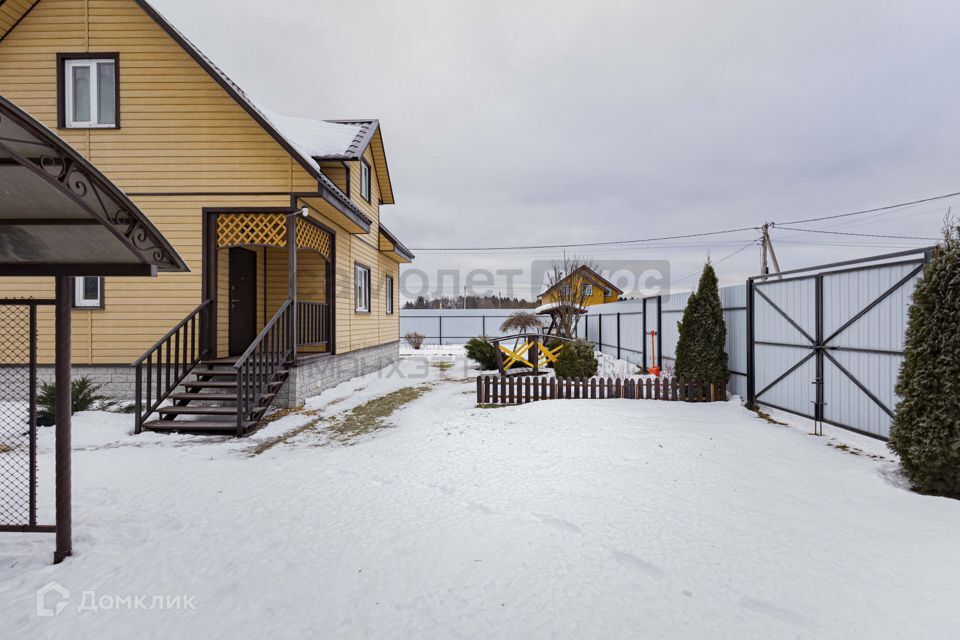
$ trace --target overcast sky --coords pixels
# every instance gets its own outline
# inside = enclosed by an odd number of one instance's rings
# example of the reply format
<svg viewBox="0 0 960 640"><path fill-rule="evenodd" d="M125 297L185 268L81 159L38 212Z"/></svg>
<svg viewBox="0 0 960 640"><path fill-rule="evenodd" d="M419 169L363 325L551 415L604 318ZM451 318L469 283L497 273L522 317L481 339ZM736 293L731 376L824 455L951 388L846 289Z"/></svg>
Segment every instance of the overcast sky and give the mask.
<svg viewBox="0 0 960 640"><path fill-rule="evenodd" d="M257 100L279 113L318 118L377 117L381 122L398 204L384 208L383 221L411 248L523 245L636 239L751 226L838 213L960 191L960 88L955 64L960 57L960 2L662 0L637 2L391 0L232 2L225 0L154 0L154 4ZM604 250L579 250L600 259L669 260L674 281L696 270L708 253L717 262L756 237L756 231ZM883 240L774 231L782 268L793 268L928 244L920 240ZM958 198L887 213L802 225L811 228L908 236L937 236L944 212ZM418 253L417 268L521 267L536 258L550 259L558 252L512 252L493 255ZM749 247L716 267L723 283L736 283L759 268L759 247ZM691 287L695 277L673 285Z"/></svg>

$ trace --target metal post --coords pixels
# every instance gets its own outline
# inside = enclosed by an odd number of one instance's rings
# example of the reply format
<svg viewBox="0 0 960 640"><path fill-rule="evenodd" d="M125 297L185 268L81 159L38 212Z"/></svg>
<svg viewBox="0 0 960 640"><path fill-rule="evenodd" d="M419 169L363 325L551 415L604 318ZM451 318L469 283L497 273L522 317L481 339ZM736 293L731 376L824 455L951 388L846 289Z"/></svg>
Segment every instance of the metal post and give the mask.
<svg viewBox="0 0 960 640"><path fill-rule="evenodd" d="M642 326L640 338L643 362L643 370L645 371L648 369L647 360L648 355L646 343L647 327L647 298L642 299Z"/></svg>
<svg viewBox="0 0 960 640"><path fill-rule="evenodd" d="M440 314L438 314L438 344L442 346L443 345L442 328L442 324L443 316ZM442 312L442 308L440 311Z"/></svg>
<svg viewBox="0 0 960 640"><path fill-rule="evenodd" d="M30 327L29 346L29 419L29 458L30 462L29 475L29 526L37 525L37 436L36 411L37 389L37 303L31 302L29 308L29 323Z"/></svg>
<svg viewBox="0 0 960 640"><path fill-rule="evenodd" d="M754 355L755 347L754 324L754 280L748 279L746 283L747 343L747 407L751 409L756 409L755 386L755 364Z"/></svg>
<svg viewBox="0 0 960 640"><path fill-rule="evenodd" d="M297 215L287 215L286 220L286 238L288 257L288 297L291 301L291 342L292 358L295 362L297 356L298 338L298 327L297 280Z"/></svg>
<svg viewBox="0 0 960 640"><path fill-rule="evenodd" d="M54 556L54 563L59 563L72 554L71 479L71 328L71 279L66 276L56 276L55 328L55 423L55 454L56 550Z"/></svg>
<svg viewBox="0 0 960 640"><path fill-rule="evenodd" d="M662 329L662 296L657 296L657 350L656 357L657 361L656 366L662 369L662 352L663 354L662 339L663 332Z"/></svg>
<svg viewBox="0 0 960 640"><path fill-rule="evenodd" d="M621 359L621 313L618 312L616 315L617 321L617 359Z"/></svg>

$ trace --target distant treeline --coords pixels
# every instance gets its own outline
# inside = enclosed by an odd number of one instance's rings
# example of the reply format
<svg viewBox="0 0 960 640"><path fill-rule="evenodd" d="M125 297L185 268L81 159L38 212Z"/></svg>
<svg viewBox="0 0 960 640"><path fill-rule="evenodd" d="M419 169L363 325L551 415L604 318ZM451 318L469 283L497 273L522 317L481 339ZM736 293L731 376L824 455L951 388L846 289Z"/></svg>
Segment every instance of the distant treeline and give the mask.
<svg viewBox="0 0 960 640"><path fill-rule="evenodd" d="M438 298L419 296L414 301L408 301L404 304L403 309L456 309L460 308L475 309L527 309L536 307L536 302L523 299L504 297L495 295L475 296L471 295L465 296L461 295L454 297L446 297Z"/></svg>

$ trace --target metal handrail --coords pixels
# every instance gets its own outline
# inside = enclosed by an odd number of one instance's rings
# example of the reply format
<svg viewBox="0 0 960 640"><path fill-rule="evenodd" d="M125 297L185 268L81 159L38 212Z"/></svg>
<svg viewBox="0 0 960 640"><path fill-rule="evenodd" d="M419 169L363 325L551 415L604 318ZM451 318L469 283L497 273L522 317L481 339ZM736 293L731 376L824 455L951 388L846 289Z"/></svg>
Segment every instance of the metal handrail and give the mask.
<svg viewBox="0 0 960 640"><path fill-rule="evenodd" d="M292 300L288 299L281 306L272 318L233 365L237 375L237 398L236 402L237 436L242 435L245 429L244 423L260 418L256 414L260 408L260 402L266 390L275 380L280 369L291 361L294 350Z"/></svg>
<svg viewBox="0 0 960 640"><path fill-rule="evenodd" d="M144 422L179 385L185 379L204 356L201 346L203 326L197 328L201 315L214 302L208 299L203 302L168 332L131 365L135 370L135 433L140 433ZM147 396L144 402L144 390Z"/></svg>

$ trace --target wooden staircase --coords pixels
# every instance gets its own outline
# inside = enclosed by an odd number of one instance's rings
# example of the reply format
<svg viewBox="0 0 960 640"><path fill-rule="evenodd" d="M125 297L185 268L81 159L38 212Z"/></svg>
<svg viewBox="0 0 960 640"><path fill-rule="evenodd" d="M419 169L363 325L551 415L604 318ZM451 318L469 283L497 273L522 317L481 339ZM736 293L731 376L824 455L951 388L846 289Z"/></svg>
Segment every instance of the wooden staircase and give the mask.
<svg viewBox="0 0 960 640"><path fill-rule="evenodd" d="M182 383L183 391L170 394L171 405L157 408L158 419L143 423L142 428L149 431L171 433L171 432L213 435L238 435L238 430L245 433L254 429L270 406L288 376L288 368L282 368L275 373L274 380L266 384L266 388L257 400L252 411L242 422L238 421L237 410L238 371L234 366L239 358L233 357L201 361L191 373L193 379Z"/></svg>
<svg viewBox="0 0 960 640"><path fill-rule="evenodd" d="M286 381L296 352L295 305L288 298L241 356L228 358L211 358L205 353L212 350L203 345L200 321L209 326L212 301L206 300L136 361L135 406L135 434L145 429L152 431L242 436L256 428Z"/></svg>

